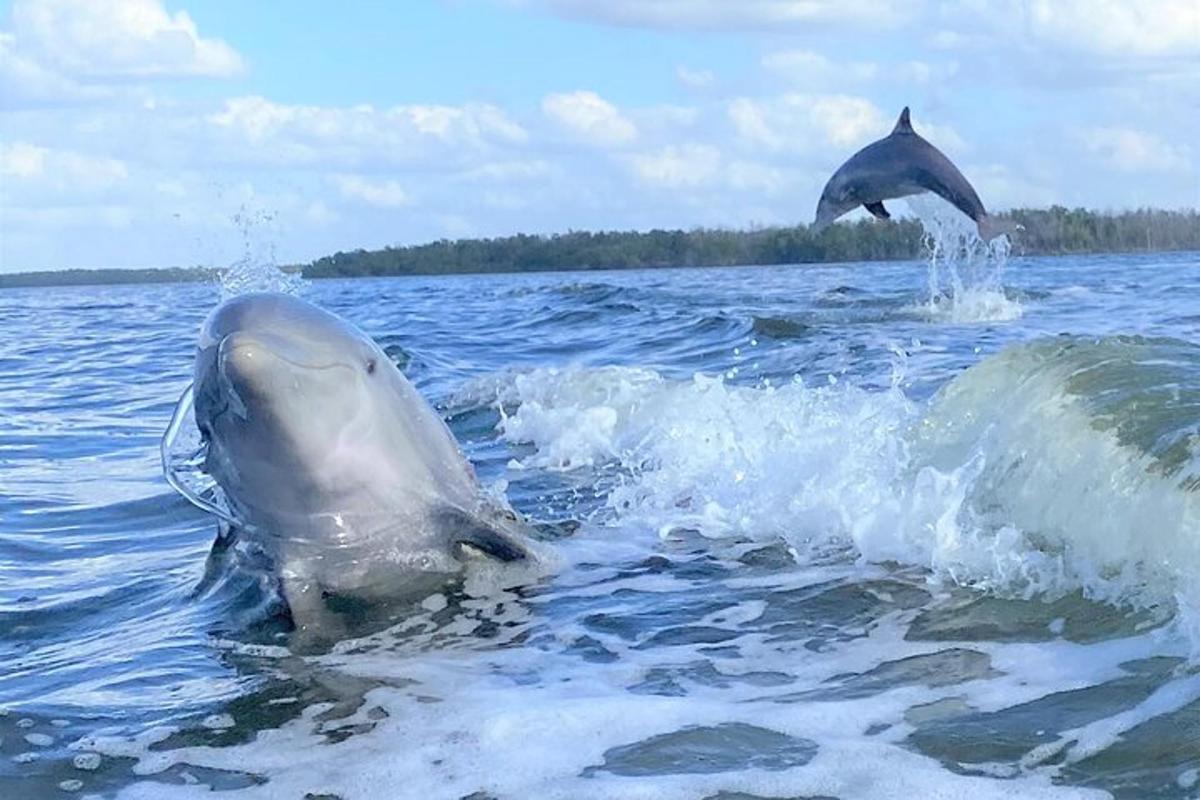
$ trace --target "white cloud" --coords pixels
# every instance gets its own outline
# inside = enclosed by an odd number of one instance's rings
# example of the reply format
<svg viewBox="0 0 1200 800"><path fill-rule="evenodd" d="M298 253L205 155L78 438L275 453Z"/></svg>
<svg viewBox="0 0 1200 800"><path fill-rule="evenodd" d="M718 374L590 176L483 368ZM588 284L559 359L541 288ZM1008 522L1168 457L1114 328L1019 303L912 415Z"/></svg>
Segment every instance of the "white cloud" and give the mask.
<svg viewBox="0 0 1200 800"><path fill-rule="evenodd" d="M960 63L956 60L932 61L914 59L887 65L885 77L895 82L920 86L926 86L936 83L945 83L957 77L960 71Z"/></svg>
<svg viewBox="0 0 1200 800"><path fill-rule="evenodd" d="M1029 32L1041 39L1099 53L1121 56L1177 56L1200 55L1200 3L1194 0L1038 0L1016 3L1012 12L1023 13Z"/></svg>
<svg viewBox="0 0 1200 800"><path fill-rule="evenodd" d="M127 206L100 204L87 206L75 205L33 207L19 207L5 210L5 223L20 231L43 229L48 229L58 235L69 234L82 228L96 225L112 229L126 229L137 220L136 210Z"/></svg>
<svg viewBox="0 0 1200 800"><path fill-rule="evenodd" d="M637 137L636 126L614 106L592 91L577 91L569 93L558 93L547 95L542 102L542 111L559 125L585 141L600 146L613 146L628 143Z"/></svg>
<svg viewBox="0 0 1200 800"><path fill-rule="evenodd" d="M932 30L928 41L939 49L958 49L998 37L1015 46L1034 38L1043 47L1072 49L1116 56L1182 56L1200 54L1200 3L1192 0L958 0L508 0L512 4L539 9L565 17L615 25L664 29L699 29L720 31L811 32L815 27L848 29L868 34L906 26L918 31Z"/></svg>
<svg viewBox="0 0 1200 800"><path fill-rule="evenodd" d="M736 161L730 163L726 171L728 182L731 188L739 191L764 193L770 195L778 194L788 186L791 181L783 170L762 163L751 161Z"/></svg>
<svg viewBox="0 0 1200 800"><path fill-rule="evenodd" d="M257 95L227 100L224 110L208 117L213 124L238 131L254 142L261 142L282 133L291 133L318 140L386 138L389 129L399 136L416 135L447 142L477 143L490 138L512 142L524 141L527 132L492 105L474 105L461 107L430 105L396 106L382 111L366 104L348 107L333 107L279 104Z"/></svg>
<svg viewBox="0 0 1200 800"><path fill-rule="evenodd" d="M707 188L721 188L744 194L765 195L776 195L795 182L785 170L760 161L740 159L726 162L719 149L712 145L692 142L679 145L671 145L651 151L629 155L624 160L636 180L645 185L671 190Z"/></svg>
<svg viewBox="0 0 1200 800"><path fill-rule="evenodd" d="M865 98L840 95L832 95L810 99L801 97L798 102L811 106L811 119L831 144L843 147L864 143L875 135L884 133L888 128L887 119L875 105Z"/></svg>
<svg viewBox="0 0 1200 800"><path fill-rule="evenodd" d="M820 86L843 83L850 81L857 82L869 81L877 77L880 70L878 64L871 62L856 62L836 63L820 53L811 50L793 49L766 54L762 59L763 67L796 84L808 86Z"/></svg>
<svg viewBox="0 0 1200 800"><path fill-rule="evenodd" d="M317 200L312 202L304 209L303 216L306 221L319 226L326 226L336 223L339 219L339 215L328 207L324 202Z"/></svg>
<svg viewBox="0 0 1200 800"><path fill-rule="evenodd" d="M500 161L485 164L465 171L457 177L470 181L510 181L527 180L544 177L550 174L553 170L551 163L542 159L528 160Z"/></svg>
<svg viewBox="0 0 1200 800"><path fill-rule="evenodd" d="M852 83L857 90L876 89L883 85L894 85L909 88L947 82L958 74L959 65L956 60L931 61L915 59L900 61L841 61L832 59L817 51L806 49L790 49L766 54L761 60L762 66L769 72L778 76L794 87L811 91L843 91Z"/></svg>
<svg viewBox="0 0 1200 800"><path fill-rule="evenodd" d="M681 65L676 68L676 75L680 83L690 88L699 89L706 88L710 86L714 83L715 79L714 73L710 70L694 69Z"/></svg>
<svg viewBox="0 0 1200 800"><path fill-rule="evenodd" d="M888 27L900 23L924 5L923 0L516 0L517 4L542 8L564 16L619 25L669 29L760 30L796 29L805 30L814 25L850 24L872 28Z"/></svg>
<svg viewBox="0 0 1200 800"><path fill-rule="evenodd" d="M168 13L158 0L18 0L11 9L11 32L15 48L27 58L61 74L89 80L186 76L226 76L238 73L244 67L241 57L223 40L200 37L194 22L186 12Z"/></svg>
<svg viewBox="0 0 1200 800"><path fill-rule="evenodd" d="M686 188L707 184L717 177L721 164L721 155L717 148L704 144L689 143L677 146L672 145L653 152L630 155L628 160L635 176L640 182L667 188Z"/></svg>
<svg viewBox="0 0 1200 800"><path fill-rule="evenodd" d="M237 150L242 157L278 164L323 164L330 167L426 163L435 155L444 167L459 166L496 149L522 144L528 139L527 131L494 106L473 104L462 106L414 105L377 109L369 105L342 107L279 104L258 96L229 99L222 110L208 116L207 120L215 131L232 138L228 149Z"/></svg>
<svg viewBox="0 0 1200 800"><path fill-rule="evenodd" d="M971 149L966 142L952 126L927 122L923 119L914 115L911 120L914 130L941 150L951 154L961 154L969 152Z"/></svg>
<svg viewBox="0 0 1200 800"><path fill-rule="evenodd" d="M637 110L631 114L640 138L651 140L656 138L677 140L696 124L702 114L702 109L697 107L672 105L665 104Z"/></svg>
<svg viewBox="0 0 1200 800"><path fill-rule="evenodd" d="M1190 169L1190 160L1185 147L1172 145L1152 133L1133 129L1109 127L1091 129L1083 132L1081 138L1086 149L1108 166L1119 171L1134 173L1185 170Z"/></svg>
<svg viewBox="0 0 1200 800"><path fill-rule="evenodd" d="M1055 191L1043 181L1041 176L1011 165L991 163L987 164L963 164L963 171L969 178L985 202L986 207L991 211L1015 207L1048 206L1057 203L1071 202Z"/></svg>
<svg viewBox="0 0 1200 800"><path fill-rule="evenodd" d="M738 98L729 105L728 114L738 136L749 146L784 152L812 152L817 147L830 147L842 150L862 146L889 133L896 121L865 98L842 95L820 95L789 93L778 97L754 99ZM962 138L953 127L930 123L914 115L913 126L918 132L941 149L961 154L969 149Z"/></svg>
<svg viewBox="0 0 1200 800"><path fill-rule="evenodd" d="M27 143L18 142L10 145L0 143L0 174L9 178L26 179L40 175L43 171L47 150Z"/></svg>
<svg viewBox="0 0 1200 800"><path fill-rule="evenodd" d="M380 208L396 208L411 204L411 199L396 180L373 181L357 175L336 175L334 179L343 196Z"/></svg>
<svg viewBox="0 0 1200 800"><path fill-rule="evenodd" d="M15 35L0 31L0 94L6 108L66 101L70 102L83 101L107 95L107 91L100 87L84 86L38 63L36 59L22 53L17 49Z"/></svg>
<svg viewBox="0 0 1200 800"><path fill-rule="evenodd" d="M963 61L959 72L977 85L984 82L1015 85L1030 93L1085 87L1108 88L1120 85L1144 86L1147 81L1168 80L1200 86L1200 4L1194 0L994 0L990 2L941 2L934 17L912 21L935 31L925 38L930 47L952 53Z"/></svg>
<svg viewBox="0 0 1200 800"><path fill-rule="evenodd" d="M931 47L940 50L955 50L966 46L970 43L971 38L964 34L957 31L945 29L941 29L936 31L928 37L928 42Z"/></svg>
<svg viewBox="0 0 1200 800"><path fill-rule="evenodd" d="M815 142L842 148L866 144L870 139L883 134L890 128L887 118L875 105L865 98L843 95L819 95L791 93L774 98L762 99L737 98L728 106L728 115L739 137L748 145L775 151L811 151Z"/></svg>
<svg viewBox="0 0 1200 800"><path fill-rule="evenodd" d="M483 192L479 199L486 208L510 211L519 210L528 207L529 203L527 196L519 193L490 190Z"/></svg>
<svg viewBox="0 0 1200 800"><path fill-rule="evenodd" d="M48 192L76 192L104 190L122 182L128 177L128 169L124 163L113 158L92 156L72 151L51 149L26 142L0 143L0 176L4 176L2 196L9 202L19 202L32 195Z"/></svg>

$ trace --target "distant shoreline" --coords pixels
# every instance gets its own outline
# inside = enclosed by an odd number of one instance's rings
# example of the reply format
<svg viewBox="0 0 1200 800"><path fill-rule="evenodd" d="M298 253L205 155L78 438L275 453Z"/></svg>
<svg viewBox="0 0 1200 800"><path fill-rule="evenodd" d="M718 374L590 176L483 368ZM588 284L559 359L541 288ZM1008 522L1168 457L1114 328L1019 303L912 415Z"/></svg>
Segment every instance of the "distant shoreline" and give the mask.
<svg viewBox="0 0 1200 800"><path fill-rule="evenodd" d="M881 222L866 220L835 225L815 235L805 225L747 230L701 229L610 232L574 232L544 236L518 235L493 239L444 240L421 245L337 253L303 265L282 268L310 279L644 269L662 269L917 260L921 255L922 225L912 218ZM1200 251L1200 211L1147 209L1115 213L1053 207L1049 209L1019 209L997 215L1023 225L1014 245L1014 255L1039 256ZM205 267L183 268L69 269L0 274L0 288L217 282L223 270Z"/></svg>

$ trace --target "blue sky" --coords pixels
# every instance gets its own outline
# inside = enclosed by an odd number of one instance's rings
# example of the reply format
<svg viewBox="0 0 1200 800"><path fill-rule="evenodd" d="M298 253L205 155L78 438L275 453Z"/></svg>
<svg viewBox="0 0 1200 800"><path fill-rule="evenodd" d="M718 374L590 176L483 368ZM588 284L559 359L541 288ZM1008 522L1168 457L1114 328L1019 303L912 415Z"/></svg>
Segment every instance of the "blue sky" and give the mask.
<svg viewBox="0 0 1200 800"><path fill-rule="evenodd" d="M1193 0L559 0L411 0L407 2L233 2L229 0L14 0L0 3L0 269L226 264L249 247L285 262L306 261L333 251L452 237L591 229L789 224L810 221L822 183L844 158L889 129L901 106L910 104L917 127L962 167L989 207L1080 205L1104 209L1200 206L1200 5Z"/></svg>

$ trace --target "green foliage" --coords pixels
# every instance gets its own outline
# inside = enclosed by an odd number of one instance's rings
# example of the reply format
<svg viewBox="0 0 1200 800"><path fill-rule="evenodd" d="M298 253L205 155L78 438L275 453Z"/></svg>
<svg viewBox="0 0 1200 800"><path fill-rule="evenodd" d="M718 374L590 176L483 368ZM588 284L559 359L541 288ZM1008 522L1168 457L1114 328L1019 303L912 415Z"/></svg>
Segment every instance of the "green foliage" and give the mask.
<svg viewBox="0 0 1200 800"><path fill-rule="evenodd" d="M114 269L76 269L0 274L0 288L19 287L97 285L196 282L216 279L217 271L201 268Z"/></svg>
<svg viewBox="0 0 1200 800"><path fill-rule="evenodd" d="M914 219L882 221L864 219L836 224L816 235L805 225L744 230L712 229L597 232L574 231L546 236L519 234L503 238L446 240L421 245L337 253L319 259L301 269L308 278L650 268L875 261L913 259L921 256L922 225ZM1109 213L1055 206L1048 209L1020 209L998 215L1024 226L1014 237L1014 253L1027 255L1192 250L1200 250L1200 212L1148 209ZM200 268L73 270L0 274L0 287L177 282L216 280L219 270Z"/></svg>
<svg viewBox="0 0 1200 800"><path fill-rule="evenodd" d="M1115 214L1053 206L1043 210L1019 209L1004 215L1025 227L1015 236L1021 251L1033 254L1061 254L1099 252L1139 252L1194 250L1200 249L1200 213L1195 210L1173 211L1142 209Z"/></svg>
<svg viewBox="0 0 1200 800"><path fill-rule="evenodd" d="M865 219L832 225L817 235L805 225L738 231L724 229L654 230L643 232L571 232L546 236L518 235L492 239L443 240L423 245L337 253L317 260L302 269L305 278L605 269L619 269L873 261L917 258L920 254L921 224L910 218L883 222ZM1200 250L1200 213L1194 211L1139 210L1114 214L1055 206L1049 209L1023 209L997 215L1023 225L1015 237L1015 252L1028 255L1173 250Z"/></svg>

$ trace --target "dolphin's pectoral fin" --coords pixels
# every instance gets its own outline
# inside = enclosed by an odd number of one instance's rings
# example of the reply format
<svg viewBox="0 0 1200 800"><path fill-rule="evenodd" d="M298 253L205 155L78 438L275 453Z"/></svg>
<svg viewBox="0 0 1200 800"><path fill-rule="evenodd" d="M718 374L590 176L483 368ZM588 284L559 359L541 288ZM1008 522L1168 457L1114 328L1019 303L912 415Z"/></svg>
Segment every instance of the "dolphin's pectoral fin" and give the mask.
<svg viewBox="0 0 1200 800"><path fill-rule="evenodd" d="M875 217L879 219L890 219L891 215L886 209L881 201L864 204L864 208L868 211Z"/></svg>

